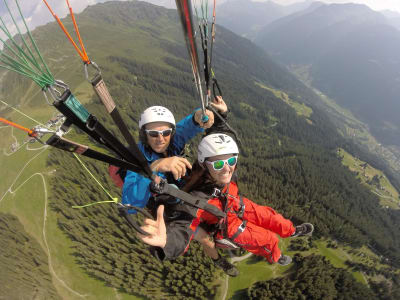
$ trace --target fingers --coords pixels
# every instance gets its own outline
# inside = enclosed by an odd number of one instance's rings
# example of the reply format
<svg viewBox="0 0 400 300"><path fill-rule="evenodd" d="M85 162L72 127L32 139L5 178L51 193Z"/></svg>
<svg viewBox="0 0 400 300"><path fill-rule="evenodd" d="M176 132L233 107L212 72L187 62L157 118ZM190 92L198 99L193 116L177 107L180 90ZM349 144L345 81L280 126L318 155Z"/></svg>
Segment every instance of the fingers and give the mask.
<svg viewBox="0 0 400 300"><path fill-rule="evenodd" d="M181 158L182 162L185 164L186 168L192 169L192 166L189 161L185 158Z"/></svg>
<svg viewBox="0 0 400 300"><path fill-rule="evenodd" d="M199 125L201 127L206 129L211 127L213 125L214 121L214 116L212 112L208 110L205 110L205 115L209 117L208 118L207 122L202 122L203 111L199 110L195 112L195 120Z"/></svg>
<svg viewBox="0 0 400 300"><path fill-rule="evenodd" d="M184 163L179 161L177 161L172 168L171 171L173 173L175 180L177 180L186 174L186 168Z"/></svg>
<svg viewBox="0 0 400 300"><path fill-rule="evenodd" d="M150 235L143 235L138 233L138 237L145 243L154 246L165 247L166 243L166 228L163 216L164 212L164 206L160 205L157 211L157 219L156 221L148 219L145 219L145 225L139 227L144 231Z"/></svg>
<svg viewBox="0 0 400 300"><path fill-rule="evenodd" d="M197 110L195 113L195 121L200 125L202 123L201 120L202 116L202 112L201 110Z"/></svg>
<svg viewBox="0 0 400 300"><path fill-rule="evenodd" d="M162 247L164 247L166 243L167 237L166 231L166 227L163 215L164 215L164 205L160 205L157 210L157 221L158 225L159 235L161 239L161 244L163 244Z"/></svg>
<svg viewBox="0 0 400 300"><path fill-rule="evenodd" d="M165 225L163 216L164 214L164 205L160 205L157 210L157 220L156 222L160 225L162 223L164 223L164 227Z"/></svg>
<svg viewBox="0 0 400 300"><path fill-rule="evenodd" d="M176 180L177 180L182 177L186 174L187 168L191 169L192 167L188 160L184 158L178 157L174 157L171 162L169 167L175 179Z"/></svg>
<svg viewBox="0 0 400 300"><path fill-rule="evenodd" d="M213 101L213 102L210 103L211 106L217 110L222 113L226 112L228 108L227 107L226 103L224 101L221 96L216 96Z"/></svg>
<svg viewBox="0 0 400 300"><path fill-rule="evenodd" d="M222 98L222 96L216 96L213 101L213 102L210 103L213 104L219 104L223 102L224 102Z"/></svg>
<svg viewBox="0 0 400 300"><path fill-rule="evenodd" d="M157 235L158 229L156 226L148 225L142 225L140 228L151 236Z"/></svg>
<svg viewBox="0 0 400 300"><path fill-rule="evenodd" d="M176 157L165 158L158 160L150 166L154 167L153 171L162 172L171 172L173 175L175 180L177 180L182 177L186 174L187 169L192 169L192 167L190 163L187 159L180 157L174 156Z"/></svg>
<svg viewBox="0 0 400 300"><path fill-rule="evenodd" d="M147 218L144 220L144 223L145 225L156 226L157 222L154 220Z"/></svg>
<svg viewBox="0 0 400 300"><path fill-rule="evenodd" d="M204 128L205 129L209 128L213 125L214 121L214 116L213 112L209 111L211 110L206 110L205 113L206 114L208 118L207 122L203 122L199 123L200 127Z"/></svg>

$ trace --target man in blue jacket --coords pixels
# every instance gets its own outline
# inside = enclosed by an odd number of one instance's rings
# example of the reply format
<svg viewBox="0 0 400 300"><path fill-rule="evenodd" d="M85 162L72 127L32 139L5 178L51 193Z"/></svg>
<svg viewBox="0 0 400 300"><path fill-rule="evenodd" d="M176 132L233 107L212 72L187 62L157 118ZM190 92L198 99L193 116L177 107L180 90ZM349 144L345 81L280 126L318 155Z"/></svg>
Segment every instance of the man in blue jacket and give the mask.
<svg viewBox="0 0 400 300"><path fill-rule="evenodd" d="M179 156L183 151L186 143L198 134L211 127L214 122L214 116L211 111L205 110L208 117L208 122L202 122L202 111L198 110L183 119L176 124L174 116L167 108L160 106L153 106L146 109L142 114L139 121L139 125L140 131L139 135L140 141L138 145L149 164L152 171L161 177L167 179L168 183L175 183L180 189L184 183L181 179L186 173L187 169L191 169L191 165L187 159ZM151 180L148 178L134 172L127 171L123 186L122 203L131 205L143 208L147 205L151 196L150 186ZM238 273L235 267L227 262L224 258L220 257L212 241L204 230L200 229L198 233L195 237L203 246L205 253L212 258L215 264L220 267L228 274L235 277ZM221 97L217 97L211 105L222 114L227 113L227 106Z"/></svg>
<svg viewBox="0 0 400 300"><path fill-rule="evenodd" d="M140 141L138 145L140 150L144 155L152 170L159 176L180 187L181 183L181 179L186 173L187 168L191 169L191 165L187 159L180 157L187 142L199 133L204 132L204 128L212 127L213 121L213 115L211 111L206 111L209 118L208 123L201 123L201 118L202 112L199 110L183 119L175 125L175 120L173 115L167 108L160 106L153 106L146 109L141 115L139 122L140 133L139 134ZM146 206L151 196L150 186L151 180L135 172L127 171L123 187L122 203L128 204L142 208Z"/></svg>

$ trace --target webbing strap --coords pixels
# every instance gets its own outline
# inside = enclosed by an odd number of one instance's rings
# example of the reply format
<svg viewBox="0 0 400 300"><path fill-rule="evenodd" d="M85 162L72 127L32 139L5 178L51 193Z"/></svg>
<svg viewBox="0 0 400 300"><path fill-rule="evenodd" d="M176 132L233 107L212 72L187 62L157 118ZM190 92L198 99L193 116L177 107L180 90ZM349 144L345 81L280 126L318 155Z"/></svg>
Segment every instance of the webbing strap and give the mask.
<svg viewBox="0 0 400 300"><path fill-rule="evenodd" d="M134 172L141 172L141 167L132 163L116 158L107 155L97 151L91 149L87 146L72 142L55 134L49 138L46 143L47 144L54 147L68 152L72 152L100 161L133 171Z"/></svg>
<svg viewBox="0 0 400 300"><path fill-rule="evenodd" d="M151 178L153 174L149 166L147 161L138 147L135 140L129 131L129 130L122 118L102 78L101 74L97 74L91 82L94 89L100 99L105 107L107 111L110 115L127 142L130 154L134 156L136 162L140 165L147 176Z"/></svg>
<svg viewBox="0 0 400 300"><path fill-rule="evenodd" d="M104 145L119 156L127 161L138 164L138 161L121 142L106 129L97 120L93 115L89 115L85 124L82 119L83 118L77 116L75 112L70 107L66 105L66 101L70 99L72 94L71 94L70 90L66 90L61 96L59 101L56 101L52 104L64 115L65 115L70 122L85 132L99 143Z"/></svg>
<svg viewBox="0 0 400 300"><path fill-rule="evenodd" d="M86 125L89 129L89 130L94 132L100 136L103 140L107 142L107 144L113 145L113 149L114 148L118 151L117 153L124 159L133 163L140 164L140 163L136 157L111 133L99 122L95 116L91 115L88 120L87 124Z"/></svg>
<svg viewBox="0 0 400 300"><path fill-rule="evenodd" d="M100 201L80 206L73 206L73 208L84 208L95 205L99 204L108 203L114 203L118 205L118 209L121 216L122 216L127 220L128 224L138 232L143 235L150 235L141 229L140 226L134 219L127 211L130 209L134 209L144 215L148 218L152 219L152 216L145 210L141 208L129 205L124 205L120 203L118 197L112 197L111 195L104 187L100 182L90 171L83 162L79 158L74 152L75 157L88 173L96 182L111 200L107 201Z"/></svg>
<svg viewBox="0 0 400 300"><path fill-rule="evenodd" d="M233 241L245 230L247 222L247 220L244 220L240 226L238 228L236 232L230 239Z"/></svg>
<svg viewBox="0 0 400 300"><path fill-rule="evenodd" d="M105 142L101 140L101 137L88 129L83 121L75 115L75 114L65 103L65 101L69 98L71 94L71 90L66 90L61 96L59 101L55 101L53 104L55 108L59 111L73 124L86 133L96 141L101 144L105 145Z"/></svg>
<svg viewBox="0 0 400 300"><path fill-rule="evenodd" d="M242 196L238 196L240 197L240 204L239 202L240 206L239 211L237 214L240 219L242 219L245 211L245 206L243 201L243 197Z"/></svg>
<svg viewBox="0 0 400 300"><path fill-rule="evenodd" d="M97 75L91 82L92 85L96 93L106 108L107 112L110 113L116 108L115 102L113 100L101 75L102 74L97 74Z"/></svg>
<svg viewBox="0 0 400 300"><path fill-rule="evenodd" d="M139 224L135 221L133 216L132 215L128 213L128 209L134 209L138 212L142 213L144 215L148 218L152 219L152 216L144 209L138 207L132 206L127 207L122 205L118 207L120 215L125 218L125 219L131 227L139 233L146 236L151 235L141 229Z"/></svg>
<svg viewBox="0 0 400 300"><path fill-rule="evenodd" d="M198 208L202 209L210 213L219 218L225 218L226 214L222 211L216 207L210 204L204 199L197 197L178 189L173 186L169 184L165 183L162 188L162 192L163 194L167 194L169 195L180 199L186 203Z"/></svg>

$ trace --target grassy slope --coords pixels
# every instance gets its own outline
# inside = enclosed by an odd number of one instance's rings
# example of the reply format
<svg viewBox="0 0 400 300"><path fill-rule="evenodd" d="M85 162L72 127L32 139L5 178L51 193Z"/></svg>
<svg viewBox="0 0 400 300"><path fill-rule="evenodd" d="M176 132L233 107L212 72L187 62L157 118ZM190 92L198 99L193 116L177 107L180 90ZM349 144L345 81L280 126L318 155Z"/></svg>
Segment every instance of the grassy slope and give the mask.
<svg viewBox="0 0 400 300"><path fill-rule="evenodd" d="M58 277L66 282L68 286L82 294L87 294L89 299L116 299L115 290L106 287L101 283L91 278L78 266L74 263L74 259L71 255L73 243L63 235L57 226L57 221L50 211L48 217L46 230L50 249L52 256L52 263ZM130 52L121 52L117 49L113 49L116 55L125 56L134 56L137 60L147 62L153 57L161 58L160 48L150 44L143 43L144 37L142 32L129 32L121 31L119 37L105 28L100 31L93 27L90 35L83 31L83 37L86 41L90 56L100 64L105 61L111 40L125 45L119 49L131 48ZM12 212L22 221L28 231L38 239L43 246L42 226L44 206L43 191L39 188L33 195L29 192L34 187L38 187L42 184L39 177L34 177L12 197L7 195L0 204L0 211ZM56 78L61 78L70 84L80 101L85 104L93 94L89 84L83 78L82 67L79 60L62 41L59 45L60 52L58 57L50 58L49 62L56 69ZM243 275L235 279L230 279L230 290L228 295L233 295L235 291L247 287L247 284L257 280L263 280L281 275L288 268L270 267L263 262L253 263L249 260L238 263ZM4 180L0 181L0 195L4 194L26 161L33 156L35 152L21 149L13 157L6 157L0 153L0 174ZM40 92L32 92L36 89L30 89L23 94L24 104L21 109L29 108L30 114L41 121L45 121L52 113L51 108L46 105ZM18 182L22 182L36 172L47 172L45 164L45 154L36 160L33 167L25 170ZM310 108L291 101L285 93L268 88L272 92L279 92L279 97L293 107L299 115L309 117L312 112ZM54 279L54 283L61 296L70 299L80 298L67 290L58 280ZM10 129L0 129L0 148L9 147L10 143L10 134L4 133ZM28 127L32 125L28 121L13 114L12 117ZM168 26L163 29L176 36L182 33L171 30ZM122 295L122 299L137 299L133 296ZM94 34L108 37L105 45L100 37ZM32 109L32 104L40 104L40 109ZM25 199L29 199L30 208L28 213L25 204L29 205ZM330 257L334 257L330 248L326 253ZM168 67L161 59L158 64ZM53 23L51 30L59 30ZM107 79L107 69L103 74ZM22 135L18 135L18 139L23 139ZM156 26L162 28L163 23ZM60 33L57 38L63 38ZM58 43L53 39L51 43ZM165 35L167 39L173 38ZM108 63L108 67L114 67Z"/></svg>
<svg viewBox="0 0 400 300"><path fill-rule="evenodd" d="M48 173L45 162L49 150L39 156L17 177L22 168L38 151L28 151L23 147L10 156L5 156L2 149L7 153L11 153L11 146L15 141L11 134L12 131L18 143L22 144L26 139L26 133L9 128L0 128L0 175L2 179L0 183L0 197L5 196L0 203L0 211L10 213L17 216L29 234L39 241L46 253L46 244L43 238L44 194L42 179L38 175L31 177L34 173ZM77 293L85 295L85 299L141 299L132 295L122 294L114 289L107 287L101 282L92 278L77 265L73 256L73 242L64 235L58 227L56 217L49 208L46 226L47 242L50 248L51 260L55 274L52 273L54 285L61 296L66 299L81 299ZM114 28L110 31L106 26L99 30L94 24L85 24L86 19L80 21L78 16L78 22L85 28L81 33L90 57L101 65L106 62L106 58L110 55L109 48L111 44L118 44L119 48L113 48L113 54L123 57L135 57L137 61L148 62L157 57L159 65L169 68L161 58L166 55L158 45L152 45L147 33L139 29L126 30L126 26L121 26L117 36ZM61 79L68 84L81 103L85 104L90 101L94 93L89 83L85 80L82 65L77 55L62 34L57 24L53 24L41 27L41 34L33 33L48 64L56 79ZM18 109L24 112L29 112L29 116L44 124L56 111L46 104L42 93L36 85L17 76L11 80L17 80L0 99L11 105L18 103ZM3 113L0 115L31 129L36 123L13 111L7 110L7 114ZM161 28L170 34L164 34L165 39L174 40L181 38L181 33L171 29L171 23L164 24L162 20L154 27ZM11 195L6 192L16 178L15 187L29 179L15 194ZM73 134L72 141L87 143L87 138ZM73 31L70 21L66 19L65 23L69 30ZM51 41L51 53L47 53L47 45ZM115 67L107 61L108 69ZM107 79L107 68L102 74ZM33 148L39 146L35 144L28 144ZM55 38L48 40L49 35ZM144 22L142 26L149 26ZM6 106L1 104L2 110ZM48 192L51 187L47 186Z"/></svg>
<svg viewBox="0 0 400 300"><path fill-rule="evenodd" d="M312 121L308 119L312 114L312 108L309 107L303 103L299 103L290 99L290 97L285 92L275 89L272 88L258 82L255 82L256 85L273 93L276 98L280 99L293 108L299 116L304 116L309 123L312 124Z"/></svg>
<svg viewBox="0 0 400 300"><path fill-rule="evenodd" d="M344 150L340 149L339 155L343 158L342 163L347 166L351 170L357 173L357 178L365 185L374 193L379 196L381 205L383 206L387 206L393 209L399 209L400 204L400 200L399 193L393 186L383 172L374 168L368 164L354 157ZM378 176L379 180L379 185L384 189L379 189L377 185L369 183L369 182L374 176Z"/></svg>
<svg viewBox="0 0 400 300"><path fill-rule="evenodd" d="M395 173L400 173L399 151L395 146L384 146L379 143L374 136L372 136L367 125L360 121L348 110L338 105L335 100L331 99L320 91L312 86L312 79L309 72L309 67L305 66L298 66L291 70L297 77L300 80L317 94L323 102L319 103L324 106L324 110L328 112L336 121L335 122L343 136L349 137L364 146L368 148L369 151L386 160Z"/></svg>
<svg viewBox="0 0 400 300"><path fill-rule="evenodd" d="M0 211L13 214L18 217L28 234L35 238L47 254L46 242L49 246L51 257L51 262L54 272L50 272L53 278L53 283L61 297L68 299L82 299L77 293L87 295L86 299L115 299L117 291L107 287L101 282L92 278L77 265L74 258L71 254L73 250L73 242L65 236L58 227L55 216L47 204L46 240L43 238L43 226L45 206L45 194L42 177L35 173L43 173L46 181L51 172L46 166L46 159L49 152L58 150L43 150L30 151L26 150L26 145L9 156L4 155L4 151L11 153L11 144L15 142L10 132L13 132L18 143L22 144L26 139L26 135L22 132L3 127L0 131L0 178L0 198L4 197L0 203ZM11 113L7 117L31 127L34 123L16 113ZM39 110L30 110L30 116L43 121L43 112ZM131 295L119 294L122 299L139 299ZM33 149L42 147L37 143L27 145ZM6 191L11 187L15 193L11 194ZM48 192L50 187L46 183ZM26 111L22 105L21 110ZM31 163L25 166L31 159ZM38 156L32 160L40 152Z"/></svg>
<svg viewBox="0 0 400 300"><path fill-rule="evenodd" d="M284 276L290 273L290 266L283 267L276 265L270 265L264 261L257 261L253 256L238 263L237 266L240 271L240 275L235 278L229 278L229 288L226 299L242 299L243 295L242 293L255 282L259 281L272 279L277 277ZM361 262L360 257L348 252L352 248L346 247L338 247L337 249L329 248L328 249L326 240L319 240L315 242L317 248L308 251L300 252L303 255L308 256L306 255L316 254L324 256L330 261L332 265L338 268L346 268L345 261L348 260L359 262ZM294 255L298 251L285 251L290 242L287 240L281 240L280 247L285 254ZM367 284L365 275L360 272L351 272L355 279L364 284ZM377 258L371 251L365 249L361 249L360 252L365 253L366 256Z"/></svg>

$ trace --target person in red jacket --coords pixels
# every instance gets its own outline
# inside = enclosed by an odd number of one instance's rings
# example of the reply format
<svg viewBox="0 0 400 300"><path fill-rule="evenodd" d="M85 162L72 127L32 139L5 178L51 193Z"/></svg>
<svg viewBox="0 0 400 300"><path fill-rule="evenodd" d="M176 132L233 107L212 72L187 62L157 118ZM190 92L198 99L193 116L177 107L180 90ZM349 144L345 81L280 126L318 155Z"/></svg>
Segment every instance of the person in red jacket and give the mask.
<svg viewBox="0 0 400 300"><path fill-rule="evenodd" d="M165 226L163 215L163 206L159 207L156 221L147 219L142 229L149 233L149 236L140 236L144 242L157 247L157 255L162 258L175 258L186 251L193 236L201 223L214 226L214 239L218 245L224 244L242 248L257 255L265 257L269 263L289 264L291 260L290 256L282 255L278 245L279 241L277 235L283 238L311 235L314 229L312 224L306 223L295 227L291 221L285 218L270 207L258 205L247 198L239 195L238 186L232 178L237 164L239 151L236 143L229 135L217 133L204 137L198 147L198 162L205 171L204 179L194 187L192 194L207 199L209 203L217 207L226 213L226 217L222 220L201 209L190 208L190 215L195 216L187 222L171 223Z"/></svg>

